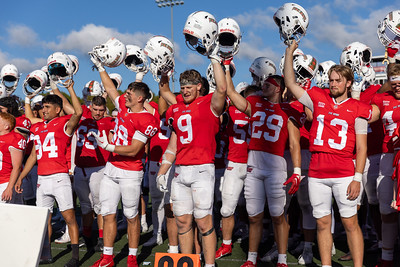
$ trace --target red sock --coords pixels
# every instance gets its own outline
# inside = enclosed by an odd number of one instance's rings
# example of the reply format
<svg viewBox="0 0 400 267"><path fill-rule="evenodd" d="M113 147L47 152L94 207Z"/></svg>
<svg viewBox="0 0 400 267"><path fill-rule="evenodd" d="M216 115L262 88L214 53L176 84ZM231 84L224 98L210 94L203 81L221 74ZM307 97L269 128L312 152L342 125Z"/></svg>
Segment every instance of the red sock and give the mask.
<svg viewBox="0 0 400 267"><path fill-rule="evenodd" d="M99 229L99 238L103 238L103 229Z"/></svg>

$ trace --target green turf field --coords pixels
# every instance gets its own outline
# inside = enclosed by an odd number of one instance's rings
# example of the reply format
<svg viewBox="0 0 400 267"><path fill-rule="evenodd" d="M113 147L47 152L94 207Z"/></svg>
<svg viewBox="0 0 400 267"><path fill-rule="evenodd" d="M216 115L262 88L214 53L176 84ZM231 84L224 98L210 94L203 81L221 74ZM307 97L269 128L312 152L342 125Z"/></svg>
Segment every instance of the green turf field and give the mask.
<svg viewBox="0 0 400 267"><path fill-rule="evenodd" d="M245 239L241 244L235 242L232 255L218 260L217 261L218 267L239 266L245 261L248 241L247 243ZM166 252L168 243L166 239L163 245L150 248L148 247L139 246L138 255L138 261L140 266L153 266L156 252ZM71 256L71 252L68 245L64 244L58 244L52 243L52 254L55 262L46 266L62 266L68 261ZM116 266L126 266L126 262L128 253L128 248L126 234L120 236L120 238L115 244L114 250ZM333 266L353 266L353 261L343 262L338 261L338 258L342 256L347 250L346 242L344 236L335 241L337 252L335 256L333 256ZM85 247L80 247L80 258L81 266L91 266L94 262L100 258L101 253L87 254ZM374 267L380 254L367 253L364 259L364 266L370 267ZM268 240L268 242L260 246L261 255L270 249L273 240ZM288 252L288 266L299 266L295 257ZM321 266L320 263L317 248L318 247L314 246L314 264L309 266ZM151 238L151 233L145 233L141 235L140 245L142 244ZM395 250L395 267L400 267L400 254L399 250ZM269 263L261 263L257 266L275 266L275 264ZM370 242L366 242L366 249L370 246ZM220 245L221 241L217 244Z"/></svg>

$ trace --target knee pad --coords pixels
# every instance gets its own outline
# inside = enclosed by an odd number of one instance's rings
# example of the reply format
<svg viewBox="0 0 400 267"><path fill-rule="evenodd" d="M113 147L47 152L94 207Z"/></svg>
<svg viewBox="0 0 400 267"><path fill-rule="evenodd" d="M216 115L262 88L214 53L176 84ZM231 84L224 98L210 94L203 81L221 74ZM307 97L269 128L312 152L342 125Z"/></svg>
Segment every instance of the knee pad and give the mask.
<svg viewBox="0 0 400 267"><path fill-rule="evenodd" d="M236 207L236 205L232 206L234 205L228 205L233 203L227 203L223 202L220 212L223 218L224 217L229 217L233 215L235 211Z"/></svg>
<svg viewBox="0 0 400 267"><path fill-rule="evenodd" d="M131 219L137 216L138 214L138 209L133 207L128 208L124 207L123 212L125 216L127 219Z"/></svg>

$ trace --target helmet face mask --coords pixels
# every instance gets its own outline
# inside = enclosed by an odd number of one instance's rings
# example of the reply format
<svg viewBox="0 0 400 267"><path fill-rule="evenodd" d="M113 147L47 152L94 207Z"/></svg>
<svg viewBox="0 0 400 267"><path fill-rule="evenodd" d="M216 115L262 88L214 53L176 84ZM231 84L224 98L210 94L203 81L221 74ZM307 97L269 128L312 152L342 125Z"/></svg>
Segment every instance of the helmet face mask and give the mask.
<svg viewBox="0 0 400 267"><path fill-rule="evenodd" d="M16 89L20 78L20 75L16 66L12 64L7 64L2 67L0 74L2 83L4 84L7 95L8 96L12 94Z"/></svg>
<svg viewBox="0 0 400 267"><path fill-rule="evenodd" d="M216 38L218 29L218 25L213 15L207 12L203 11L198 11L189 15L187 19L184 27L183 32L185 36L186 44L191 50L196 51L202 55L206 55L214 43Z"/></svg>
<svg viewBox="0 0 400 267"><path fill-rule="evenodd" d="M318 68L315 77L315 81L317 86L321 88L328 88L329 86L329 81L328 72L330 68L334 65L335 65L335 62L331 61L324 61L318 65Z"/></svg>
<svg viewBox="0 0 400 267"><path fill-rule="evenodd" d="M239 49L239 44L241 40L241 33L240 28L238 24L234 19L228 18L223 18L218 24L218 34L215 42L219 47L218 55L223 58L228 58L232 57L238 53Z"/></svg>
<svg viewBox="0 0 400 267"><path fill-rule="evenodd" d="M47 69L49 76L50 79L57 84L64 87L68 87L72 82L72 78L74 70L73 64L70 58L65 54L61 52L55 52L48 57L47 62Z"/></svg>
<svg viewBox="0 0 400 267"><path fill-rule="evenodd" d="M358 74L360 74L362 66L368 66L372 57L372 51L369 47L362 43L358 42L353 42L343 49L340 60L341 65L345 65L349 66L352 70Z"/></svg>
<svg viewBox="0 0 400 267"><path fill-rule="evenodd" d="M41 70L36 70L27 75L23 85L23 91L26 96L27 96L41 92L45 87L48 81L48 80L47 76L45 72Z"/></svg>
<svg viewBox="0 0 400 267"><path fill-rule="evenodd" d="M147 72L148 70L148 64L146 55L140 47L135 45L128 45L126 46L127 52L126 57L124 61L124 63L125 67L134 72Z"/></svg>
<svg viewBox="0 0 400 267"><path fill-rule="evenodd" d="M79 61L77 57L73 55L68 55L68 56L72 62L73 69L73 73L71 74L75 75L79 69Z"/></svg>
<svg viewBox="0 0 400 267"><path fill-rule="evenodd" d="M300 85L304 85L309 81L313 79L317 71L317 62L315 58L310 55L302 55L304 56L299 56L294 59L293 64L295 72L296 80L296 82L300 84Z"/></svg>
<svg viewBox="0 0 400 267"><path fill-rule="evenodd" d="M393 11L388 13L385 17L383 21L379 22L378 27L377 34L379 39L383 46L387 47L391 47L395 45L399 46L400 44L400 30L397 26L400 22L400 10L395 10Z"/></svg>
<svg viewBox="0 0 400 267"><path fill-rule="evenodd" d="M108 67L113 68L118 66L123 63L125 59L127 51L126 46L116 38L111 38L104 44L102 44L94 47L92 51L88 53L94 55L100 60L102 64Z"/></svg>
<svg viewBox="0 0 400 267"><path fill-rule="evenodd" d="M277 10L273 17L274 20L279 29L281 39L287 44L289 40L295 39L298 42L306 33L307 28L309 23L309 19L308 14L304 8L297 4L293 3L286 3Z"/></svg>
<svg viewBox="0 0 400 267"><path fill-rule="evenodd" d="M110 73L109 76L112 81L114 84L117 90L119 89L122 83L122 76L120 74L116 73Z"/></svg>
<svg viewBox="0 0 400 267"><path fill-rule="evenodd" d="M167 74L168 76L172 75L174 67L174 50L173 45L170 40L163 36L154 36L149 39L143 51L150 59L150 70L153 75L154 81L159 82L162 74Z"/></svg>

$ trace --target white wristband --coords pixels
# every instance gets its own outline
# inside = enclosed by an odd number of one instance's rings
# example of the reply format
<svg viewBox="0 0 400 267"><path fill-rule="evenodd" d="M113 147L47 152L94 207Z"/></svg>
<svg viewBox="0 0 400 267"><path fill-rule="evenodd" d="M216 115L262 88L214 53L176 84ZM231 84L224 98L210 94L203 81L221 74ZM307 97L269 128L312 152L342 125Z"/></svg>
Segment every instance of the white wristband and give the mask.
<svg viewBox="0 0 400 267"><path fill-rule="evenodd" d="M396 63L396 59L393 57L388 57L388 58L389 63L393 64L391 63Z"/></svg>
<svg viewBox="0 0 400 267"><path fill-rule="evenodd" d="M354 175L353 181L361 182L362 180L362 173L356 172Z"/></svg>
<svg viewBox="0 0 400 267"><path fill-rule="evenodd" d="M294 167L294 169L293 173L298 175L301 176L301 168L299 167Z"/></svg>
<svg viewBox="0 0 400 267"><path fill-rule="evenodd" d="M104 149L107 151L112 152L116 151L115 150L115 145L109 144L108 143Z"/></svg>
<svg viewBox="0 0 400 267"><path fill-rule="evenodd" d="M25 97L25 104L30 104L31 101L29 97Z"/></svg>
<svg viewBox="0 0 400 267"><path fill-rule="evenodd" d="M162 159L161 165L162 164L163 165L164 164L168 164L172 165L173 163L165 159Z"/></svg>

